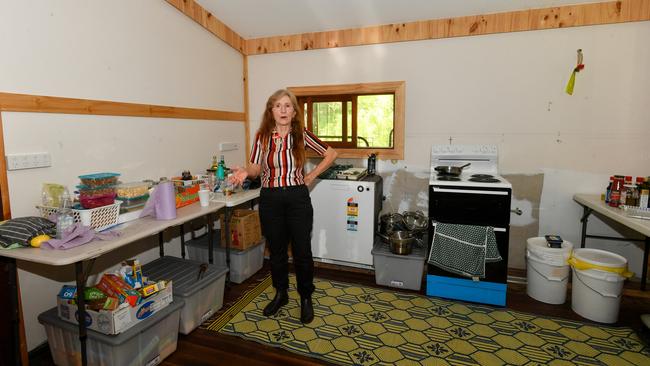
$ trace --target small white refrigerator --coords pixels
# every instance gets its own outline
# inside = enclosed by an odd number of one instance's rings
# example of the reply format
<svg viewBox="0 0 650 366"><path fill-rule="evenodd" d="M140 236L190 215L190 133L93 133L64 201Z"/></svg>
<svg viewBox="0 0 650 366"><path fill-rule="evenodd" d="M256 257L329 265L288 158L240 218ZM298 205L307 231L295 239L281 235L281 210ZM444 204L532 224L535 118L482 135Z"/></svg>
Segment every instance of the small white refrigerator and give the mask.
<svg viewBox="0 0 650 366"><path fill-rule="evenodd" d="M372 249L378 221L378 215L382 208L383 194L383 183L381 177L377 175L372 175L357 181L349 180L317 180L311 191L311 198L314 211L314 222L311 245L314 260L334 264L363 268L372 268L373 262Z"/></svg>

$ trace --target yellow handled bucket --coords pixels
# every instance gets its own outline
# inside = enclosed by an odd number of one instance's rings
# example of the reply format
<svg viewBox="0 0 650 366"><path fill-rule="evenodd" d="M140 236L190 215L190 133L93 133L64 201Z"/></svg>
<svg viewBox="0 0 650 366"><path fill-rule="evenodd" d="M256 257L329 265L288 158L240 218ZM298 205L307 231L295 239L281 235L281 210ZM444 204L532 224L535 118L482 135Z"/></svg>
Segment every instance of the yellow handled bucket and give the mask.
<svg viewBox="0 0 650 366"><path fill-rule="evenodd" d="M614 273L626 278L631 278L635 273L628 271L627 266L621 267L612 267L600 265L584 261L572 256L567 261L569 265L576 269L581 270L585 270L594 269Z"/></svg>

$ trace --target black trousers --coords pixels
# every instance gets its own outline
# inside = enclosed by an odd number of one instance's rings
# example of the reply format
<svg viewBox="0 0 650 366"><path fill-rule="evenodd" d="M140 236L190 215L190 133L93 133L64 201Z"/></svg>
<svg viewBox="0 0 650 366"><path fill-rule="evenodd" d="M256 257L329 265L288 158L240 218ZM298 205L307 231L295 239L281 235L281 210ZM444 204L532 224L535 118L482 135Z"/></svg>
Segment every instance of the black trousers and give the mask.
<svg viewBox="0 0 650 366"><path fill-rule="evenodd" d="M313 279L314 267L311 249L311 235L313 224L313 209L307 185L272 188L261 188L259 210L263 234L269 243L273 286L278 290L287 290L289 286L288 273L288 244L292 244L293 262L296 274L298 291L301 297L310 297L314 290Z"/></svg>

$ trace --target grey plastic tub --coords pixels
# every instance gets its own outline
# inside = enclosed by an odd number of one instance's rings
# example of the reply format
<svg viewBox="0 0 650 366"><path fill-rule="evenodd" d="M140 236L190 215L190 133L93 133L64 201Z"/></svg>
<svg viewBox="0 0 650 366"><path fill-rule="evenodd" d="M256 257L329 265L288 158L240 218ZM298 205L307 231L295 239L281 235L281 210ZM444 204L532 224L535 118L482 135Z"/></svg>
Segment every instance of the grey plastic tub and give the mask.
<svg viewBox="0 0 650 366"><path fill-rule="evenodd" d="M389 245L377 239L371 252L373 256L373 262L375 270L375 278L377 284L386 286L416 290L420 289L423 275L426 250L425 246L414 245L411 254L407 255L402 255L394 254L389 250Z"/></svg>
<svg viewBox="0 0 650 366"><path fill-rule="evenodd" d="M179 333L188 334L223 306L225 276L228 270L225 266L215 265L210 265L196 261L174 257L164 256L142 266L144 275L157 280L172 280L173 284L172 288L174 299L182 299L185 303L180 316ZM206 268L205 272L199 277L199 270L203 264Z"/></svg>
<svg viewBox="0 0 650 366"><path fill-rule="evenodd" d="M180 317L180 310L184 304L183 299L175 299L172 303L155 313L149 318L137 324L123 333L116 335L107 335L90 330L87 331L88 336L86 345L88 365L117 366L131 365L136 366L145 366L156 365L176 350L178 335L177 331ZM50 350L55 364L59 366L76 365L81 365L80 343L78 336L78 325L59 319L56 307L38 315L38 320L45 328Z"/></svg>
<svg viewBox="0 0 650 366"><path fill-rule="evenodd" d="M263 239L260 243L244 250L230 250L230 281L237 283L241 283L253 275L262 268L264 257L265 242ZM190 259L208 263L208 237L205 235L199 238L191 240L186 243L187 252ZM226 266L226 252L225 248L220 247L220 230L214 230L215 234L213 254L214 264L222 266Z"/></svg>

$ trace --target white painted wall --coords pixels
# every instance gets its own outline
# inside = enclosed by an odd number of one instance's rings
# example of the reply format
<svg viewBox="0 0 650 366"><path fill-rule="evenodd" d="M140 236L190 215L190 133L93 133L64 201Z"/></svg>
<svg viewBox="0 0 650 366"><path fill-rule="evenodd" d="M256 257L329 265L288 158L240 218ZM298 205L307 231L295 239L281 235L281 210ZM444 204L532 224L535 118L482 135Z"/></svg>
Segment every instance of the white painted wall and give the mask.
<svg viewBox="0 0 650 366"><path fill-rule="evenodd" d="M0 43L3 47L0 63L0 91L9 92L225 110L243 112L242 56L165 2L158 0L133 1L129 0L97 1L68 0L52 1L23 0L19 1L0 1ZM218 154L218 143L226 141L244 144L244 126L237 122L27 113L2 113L6 154L48 151L52 156L52 167L8 172L11 207L14 217L38 214L33 206L39 202L42 182L58 182L72 187L78 183L78 174L113 170L122 174L122 182L176 175L187 168L196 174L208 167L214 154ZM63 282L74 281L72 266L61 268L18 262L28 348L32 349L45 340L45 333L35 317L41 312L55 305L55 296ZM123 259L136 256L145 262L157 257L156 240L151 239L103 257L95 265L95 272L103 271ZM167 253L180 255L178 232L167 236ZM241 164L244 159L242 150L224 153L227 163Z"/></svg>
<svg viewBox="0 0 650 366"><path fill-rule="evenodd" d="M600 193L606 186L608 176L613 174L650 175L650 152L647 148L650 135L650 22L635 23L504 34L251 56L249 62L251 134L255 132L267 97L279 87L405 80L406 84L406 104L405 159L399 162L379 161L378 170L387 178L385 192L390 189L392 171L403 168L423 177L428 177L430 145L452 142L462 144L497 144L500 152L499 170L503 174L545 174L540 213L540 234L557 233L575 241L579 235L579 206L570 199L575 192ZM586 67L577 77L574 96L565 95L564 88L576 61L576 51L583 49ZM640 274L640 248L634 244L600 243L633 259L631 268ZM414 197L400 197L398 202L389 202L384 206L399 208L404 201L421 202L424 192ZM594 231L607 230L595 221ZM513 225L529 221L514 219Z"/></svg>

